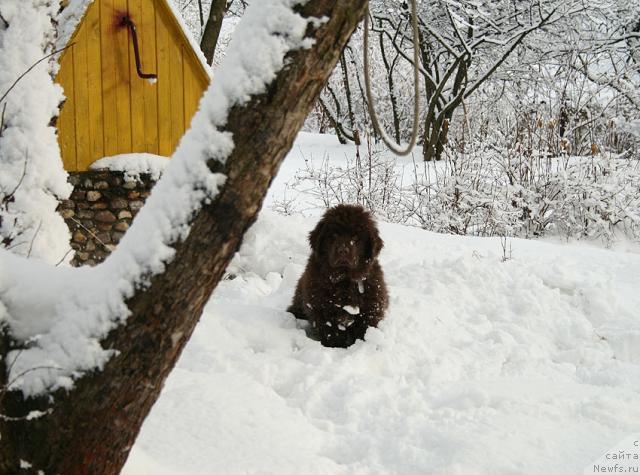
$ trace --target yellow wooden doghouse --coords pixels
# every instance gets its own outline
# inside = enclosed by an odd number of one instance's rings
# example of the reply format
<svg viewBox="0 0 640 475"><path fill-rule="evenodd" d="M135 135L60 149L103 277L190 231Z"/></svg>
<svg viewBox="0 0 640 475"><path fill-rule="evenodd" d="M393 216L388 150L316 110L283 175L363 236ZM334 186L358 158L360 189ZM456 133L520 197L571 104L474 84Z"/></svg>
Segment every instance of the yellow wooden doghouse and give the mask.
<svg viewBox="0 0 640 475"><path fill-rule="evenodd" d="M59 143L66 171L86 171L91 163L103 157L127 153L143 152L170 157L188 127L202 95L209 85L210 77L206 67L195 52L187 36L166 0L93 0L70 40L71 46L62 53L57 81L64 89L66 99L57 122Z"/></svg>

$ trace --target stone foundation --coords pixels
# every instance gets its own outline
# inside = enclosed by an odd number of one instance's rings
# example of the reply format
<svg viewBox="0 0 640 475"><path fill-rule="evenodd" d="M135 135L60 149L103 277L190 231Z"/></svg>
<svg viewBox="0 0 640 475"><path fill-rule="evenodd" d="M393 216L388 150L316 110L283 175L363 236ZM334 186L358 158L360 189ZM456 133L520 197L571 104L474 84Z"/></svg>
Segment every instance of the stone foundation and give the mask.
<svg viewBox="0 0 640 475"><path fill-rule="evenodd" d="M129 227L133 218L141 208L155 183L148 175L142 175L136 180L126 176L123 172L103 170L69 173L69 181L75 188L69 200L65 200L60 203L58 210L65 220L71 232L71 247L77 252L71 263L75 266L94 265L104 260L115 247Z"/></svg>

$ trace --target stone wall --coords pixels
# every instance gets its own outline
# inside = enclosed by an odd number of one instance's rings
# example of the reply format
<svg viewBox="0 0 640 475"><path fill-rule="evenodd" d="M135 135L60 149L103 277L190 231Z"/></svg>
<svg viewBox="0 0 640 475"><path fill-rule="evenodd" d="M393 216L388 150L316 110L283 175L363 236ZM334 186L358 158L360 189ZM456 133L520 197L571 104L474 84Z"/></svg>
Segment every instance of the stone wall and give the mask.
<svg viewBox="0 0 640 475"><path fill-rule="evenodd" d="M143 205L155 182L147 175L142 175L136 180L121 172L106 170L98 170L85 172L69 173L69 181L75 188L69 200L62 201L57 209L65 220L71 232L71 246L76 252L71 265L94 265L104 260L115 247L129 227L133 218Z"/></svg>

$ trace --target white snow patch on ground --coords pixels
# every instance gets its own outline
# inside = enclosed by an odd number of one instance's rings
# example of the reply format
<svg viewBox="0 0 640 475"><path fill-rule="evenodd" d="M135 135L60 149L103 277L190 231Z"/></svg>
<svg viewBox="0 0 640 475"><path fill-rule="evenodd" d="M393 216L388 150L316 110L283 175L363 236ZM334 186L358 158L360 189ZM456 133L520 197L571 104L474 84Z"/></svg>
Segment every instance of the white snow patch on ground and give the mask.
<svg viewBox="0 0 640 475"><path fill-rule="evenodd" d="M286 310L309 253L306 237L317 218L285 217L264 210L228 271L233 277L220 283L180 361L144 426L123 473L127 475L154 474L248 473L407 474L577 474L609 448L638 430L640 423L640 293L640 255L531 241L512 240L513 259L503 263L500 239L453 237L396 225L380 224L385 246L380 257L390 292L390 308L384 322L349 349L328 349L307 337L301 325Z"/></svg>

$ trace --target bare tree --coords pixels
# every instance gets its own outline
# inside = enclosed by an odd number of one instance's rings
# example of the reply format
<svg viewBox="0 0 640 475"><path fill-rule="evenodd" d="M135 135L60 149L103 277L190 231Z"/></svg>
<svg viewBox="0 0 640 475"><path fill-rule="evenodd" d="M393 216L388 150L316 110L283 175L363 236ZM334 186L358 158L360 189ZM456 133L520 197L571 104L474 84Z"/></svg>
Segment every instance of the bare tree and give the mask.
<svg viewBox="0 0 640 475"><path fill-rule="evenodd" d="M0 473L16 473L21 471L21 460L29 461L33 470L70 475L87 474L118 473L123 465L145 418L160 392L164 382L189 338L207 301L242 239L244 233L254 220L271 181L331 71L339 59L340 53L363 14L366 0L318 0L294 8L304 18L322 18L328 20L309 24L306 35L314 41L309 48L289 52L285 58L285 66L262 92L230 110L223 130L232 135L235 146L225 163L212 160L208 164L211 173L224 173L228 178L213 202L205 203L190 221L190 232L186 238L172 244L175 254L162 273L150 276L150 286L137 291L126 303L132 315L100 342L103 347L116 349L119 354L110 359L102 370L79 375L72 390L58 390L51 394L26 399L21 392L8 390L6 358L8 352L16 343L5 329L0 345L2 360L0 391ZM37 413L42 417L28 417Z"/></svg>
<svg viewBox="0 0 640 475"><path fill-rule="evenodd" d="M555 2L547 6L536 0L513 3L500 2L495 4L480 6L474 2L463 1L456 4L440 0L434 0L422 4L423 12L420 16L420 71L424 80L427 103L427 108L424 118L423 141L423 160L441 159L444 146L448 140L448 131L454 112L462 105L462 101L470 96L484 84L530 34L562 18L575 14L581 7L568 2L561 7ZM411 55L407 53L406 43L411 44L407 8L393 8L383 0L373 12L377 31L385 36L398 53L411 63Z"/></svg>
<svg viewBox="0 0 640 475"><path fill-rule="evenodd" d="M354 96L352 89L349 69L347 60L344 51L340 58L340 77L341 83L332 84L328 82L325 87L325 93L331 100L329 105L326 99L321 96L318 102L325 116L333 128L340 143L344 144L351 141L360 146L360 137L355 113ZM346 103L346 107L342 107L341 96L344 96ZM343 95L340 91L344 91Z"/></svg>
<svg viewBox="0 0 640 475"><path fill-rule="evenodd" d="M515 136L515 141L531 153L536 150L553 155L565 153L573 155L590 155L603 151L632 156L640 145L624 124L636 119L640 111L640 66L636 60L640 51L640 8L637 2L626 0L595 0L587 3L571 17L532 33L531 41L519 48L516 54L503 69L511 74L500 74L484 92L502 90L499 106L503 116L514 117L515 124L511 132L501 134Z"/></svg>

